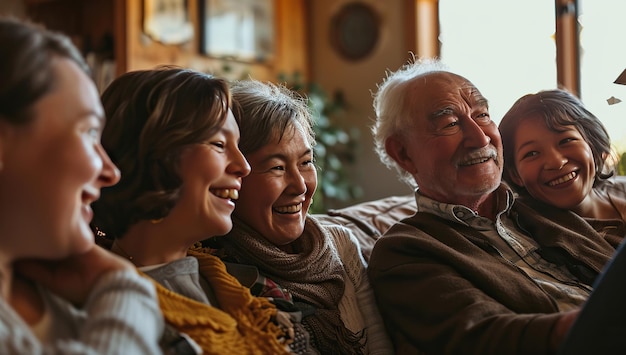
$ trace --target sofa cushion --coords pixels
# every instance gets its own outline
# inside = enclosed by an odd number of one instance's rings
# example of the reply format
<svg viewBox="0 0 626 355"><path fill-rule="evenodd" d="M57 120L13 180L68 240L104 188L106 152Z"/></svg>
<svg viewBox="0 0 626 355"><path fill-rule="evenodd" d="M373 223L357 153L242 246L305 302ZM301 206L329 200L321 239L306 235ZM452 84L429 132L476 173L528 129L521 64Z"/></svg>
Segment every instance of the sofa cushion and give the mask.
<svg viewBox="0 0 626 355"><path fill-rule="evenodd" d="M351 229L358 240L365 260L369 261L370 254L376 240L394 224L398 221L414 214L417 210L414 194L400 196L393 196L371 201L365 202L339 209L331 209L325 214L315 214L314 216L322 223L339 224Z"/></svg>

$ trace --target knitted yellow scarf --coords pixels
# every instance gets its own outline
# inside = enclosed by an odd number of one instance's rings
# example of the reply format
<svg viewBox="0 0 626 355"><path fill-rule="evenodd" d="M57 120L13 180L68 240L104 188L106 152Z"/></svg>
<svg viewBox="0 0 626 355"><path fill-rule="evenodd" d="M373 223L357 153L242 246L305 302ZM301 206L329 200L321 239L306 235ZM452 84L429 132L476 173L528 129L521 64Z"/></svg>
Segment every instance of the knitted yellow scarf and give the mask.
<svg viewBox="0 0 626 355"><path fill-rule="evenodd" d="M267 299L252 296L249 290L241 285L234 277L227 273L225 266L220 259L196 249L191 249L187 254L198 259L200 274L206 278L214 292L221 309L190 299L169 290L155 281L160 306L165 319L168 323L179 331L188 335L201 346L205 354L289 354L287 346L280 343L279 339L283 334L279 327L271 320L276 313L276 308Z"/></svg>

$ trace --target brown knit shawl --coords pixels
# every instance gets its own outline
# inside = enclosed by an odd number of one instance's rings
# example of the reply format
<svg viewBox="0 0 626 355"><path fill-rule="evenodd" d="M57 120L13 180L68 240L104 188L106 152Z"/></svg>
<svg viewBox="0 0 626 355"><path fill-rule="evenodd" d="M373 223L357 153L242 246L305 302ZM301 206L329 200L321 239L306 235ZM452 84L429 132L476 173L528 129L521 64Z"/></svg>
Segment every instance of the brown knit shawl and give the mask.
<svg viewBox="0 0 626 355"><path fill-rule="evenodd" d="M363 332L356 334L346 328L340 317L338 305L344 294L345 284L343 265L336 249L330 243L330 234L313 218L307 217L303 234L293 242L293 248L299 252L291 254L283 251L238 219L234 218L234 226L230 233L221 238L222 254L238 263L253 265L259 268L260 272L288 290L296 300L310 304L317 308L314 314L303 319L303 323L312 335L315 346L322 354L362 354Z"/></svg>

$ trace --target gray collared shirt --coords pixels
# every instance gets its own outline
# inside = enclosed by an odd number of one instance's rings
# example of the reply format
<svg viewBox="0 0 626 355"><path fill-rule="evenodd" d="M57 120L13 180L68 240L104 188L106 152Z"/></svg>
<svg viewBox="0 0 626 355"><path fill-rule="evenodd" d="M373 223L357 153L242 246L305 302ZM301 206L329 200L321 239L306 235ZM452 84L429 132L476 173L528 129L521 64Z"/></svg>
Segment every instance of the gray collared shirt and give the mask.
<svg viewBox="0 0 626 355"><path fill-rule="evenodd" d="M464 206L442 203L429 198L416 191L417 211L430 213L451 221L468 226L480 232L487 242L506 260L535 281L546 293L553 297L561 311L579 308L588 297L592 288L582 283L563 266L558 266L543 259L537 252L539 246L534 239L519 230L507 214L514 202L514 192L503 184L495 191L498 211L495 221L479 215L474 211Z"/></svg>

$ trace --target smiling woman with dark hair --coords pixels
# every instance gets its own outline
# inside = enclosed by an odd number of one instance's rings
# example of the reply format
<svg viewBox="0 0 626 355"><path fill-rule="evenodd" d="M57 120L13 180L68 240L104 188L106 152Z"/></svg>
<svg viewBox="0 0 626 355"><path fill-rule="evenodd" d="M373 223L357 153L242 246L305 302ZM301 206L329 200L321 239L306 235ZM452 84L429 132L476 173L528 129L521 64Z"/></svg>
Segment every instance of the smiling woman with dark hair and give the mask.
<svg viewBox="0 0 626 355"><path fill-rule="evenodd" d="M112 241L111 251L129 259L143 272L155 280L161 307L170 330L161 342L165 348L199 345L205 354L275 354L288 353L288 344L295 340L289 337L292 326L267 299L255 297L226 271L225 265L217 258L193 246L202 240L229 232L232 227L231 214L234 210L243 177L249 174L251 168L238 148L239 128L230 108L231 98L226 81L201 72L175 67L163 67L158 69L129 72L114 80L102 95L104 108L109 118L109 123L103 133L103 145L121 171L123 177L117 186L103 190L101 199L94 206L94 225Z"/></svg>
<svg viewBox="0 0 626 355"><path fill-rule="evenodd" d="M505 161L502 177L521 194L551 206L571 211L586 219L602 234L611 239L613 245L618 245L626 233L626 177L614 176L614 156L609 135L601 121L585 107L579 99L567 91L557 89L541 91L535 94L528 94L517 100L504 116L499 125L503 143L503 153Z"/></svg>

